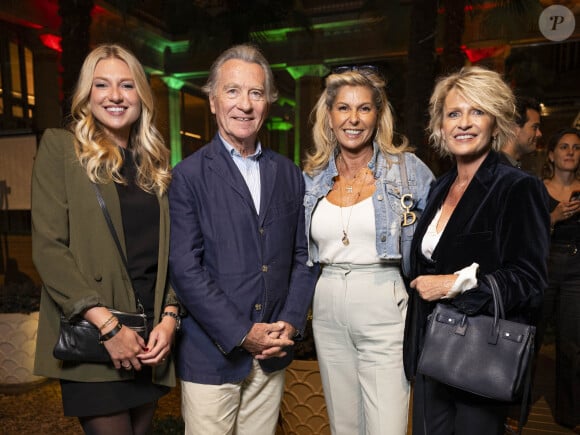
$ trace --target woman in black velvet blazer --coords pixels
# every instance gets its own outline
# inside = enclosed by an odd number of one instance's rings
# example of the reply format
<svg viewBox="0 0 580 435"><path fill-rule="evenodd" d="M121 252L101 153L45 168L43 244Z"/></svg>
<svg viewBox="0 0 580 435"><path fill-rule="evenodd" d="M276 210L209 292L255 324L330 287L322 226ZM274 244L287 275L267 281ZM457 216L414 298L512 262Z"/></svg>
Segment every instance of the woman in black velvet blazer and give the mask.
<svg viewBox="0 0 580 435"><path fill-rule="evenodd" d="M497 151L513 134L514 98L512 92L497 73L478 67L467 67L438 81L430 102L430 132L432 142L441 155L452 157L457 165L435 182L430 193L427 206L416 229L412 250L413 279L410 284L410 301L405 334L405 367L408 378L415 378L417 357L420 353L426 320L437 302L451 303L465 313L491 312L490 302L493 298L484 276L492 273L499 285L508 319L524 322L535 322L546 284L546 264L549 242L549 218L546 192L540 180L518 169L500 163ZM508 404L486 399L442 384L418 374L415 380L413 414L413 433L429 435L455 434L484 435L503 434Z"/></svg>

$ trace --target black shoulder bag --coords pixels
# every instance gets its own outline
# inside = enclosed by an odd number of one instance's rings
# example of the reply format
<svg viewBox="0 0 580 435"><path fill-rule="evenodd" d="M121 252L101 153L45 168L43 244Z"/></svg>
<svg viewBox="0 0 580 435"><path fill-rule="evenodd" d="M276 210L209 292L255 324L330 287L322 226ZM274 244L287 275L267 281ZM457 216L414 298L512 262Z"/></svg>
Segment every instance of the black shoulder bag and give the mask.
<svg viewBox="0 0 580 435"><path fill-rule="evenodd" d="M84 319L67 319L61 313L59 338L53 350L54 357L62 361L85 362L104 363L111 362L110 356L102 342L100 332L96 326ZM135 294L138 313L123 312L109 308L110 313L117 317L121 325L131 328L147 341L149 330L149 326L143 306L136 291ZM124 254L118 237L98 186L93 183L98 201L127 273L129 275L127 259Z"/></svg>

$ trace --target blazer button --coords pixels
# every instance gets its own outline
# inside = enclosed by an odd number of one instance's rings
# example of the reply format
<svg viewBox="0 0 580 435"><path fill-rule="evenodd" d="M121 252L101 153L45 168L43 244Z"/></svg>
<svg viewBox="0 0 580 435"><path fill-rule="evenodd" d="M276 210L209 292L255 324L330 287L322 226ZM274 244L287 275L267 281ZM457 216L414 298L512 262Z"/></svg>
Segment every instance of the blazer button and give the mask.
<svg viewBox="0 0 580 435"><path fill-rule="evenodd" d="M261 311L262 307L262 304L257 303L254 307L256 311Z"/></svg>
<svg viewBox="0 0 580 435"><path fill-rule="evenodd" d="M94 278L95 281L97 282L101 282L102 280L102 276L100 275L96 275Z"/></svg>
<svg viewBox="0 0 580 435"><path fill-rule="evenodd" d="M262 265L261 269L263 273L264 272L268 272L268 266L266 265Z"/></svg>
<svg viewBox="0 0 580 435"><path fill-rule="evenodd" d="M259 232L262 236L263 235L265 231L263 227L261 227L259 228Z"/></svg>

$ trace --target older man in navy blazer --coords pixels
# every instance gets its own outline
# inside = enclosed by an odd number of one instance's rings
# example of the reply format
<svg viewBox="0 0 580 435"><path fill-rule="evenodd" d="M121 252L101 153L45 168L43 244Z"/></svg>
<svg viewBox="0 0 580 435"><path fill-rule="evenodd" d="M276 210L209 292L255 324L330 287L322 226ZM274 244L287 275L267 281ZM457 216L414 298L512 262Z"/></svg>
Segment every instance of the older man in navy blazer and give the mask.
<svg viewBox="0 0 580 435"><path fill-rule="evenodd" d="M171 280L177 294L189 314L183 320L182 334L178 349L178 374L182 382L182 408L187 434L274 434L284 385L284 369L291 361L293 340L304 327L315 284L317 269L308 267L303 202L304 186L300 169L288 159L261 146L257 136L271 104L278 97L270 67L260 52L250 45L238 45L224 52L214 63L204 90L209 96L210 108L216 117L218 133L211 142L176 166L170 191L171 240L170 261Z"/></svg>

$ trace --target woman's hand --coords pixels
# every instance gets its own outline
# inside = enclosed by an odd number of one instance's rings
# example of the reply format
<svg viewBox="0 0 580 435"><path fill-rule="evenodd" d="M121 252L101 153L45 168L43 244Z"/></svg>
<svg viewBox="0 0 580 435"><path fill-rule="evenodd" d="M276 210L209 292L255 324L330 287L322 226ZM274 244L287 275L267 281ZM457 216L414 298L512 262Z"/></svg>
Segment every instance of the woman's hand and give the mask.
<svg viewBox="0 0 580 435"><path fill-rule="evenodd" d="M145 343L142 337L134 331L128 327L123 326L119 332L111 338L103 342L103 344L107 350L116 369L121 369L129 370L133 369L137 370L141 370L141 363L138 357L145 347ZM101 331L102 335L109 331ZM115 323L116 328L117 323Z"/></svg>
<svg viewBox="0 0 580 435"><path fill-rule="evenodd" d="M168 316L165 316L157 326L151 331L147 345L147 347L144 352L140 352L137 356L142 364L150 366L155 366L163 363L171 352L171 348L173 343L176 331L176 320Z"/></svg>
<svg viewBox="0 0 580 435"><path fill-rule="evenodd" d="M558 204L551 213L551 221L552 225L558 222L569 218L575 214L580 211L580 201L572 201L568 202L566 201L558 203Z"/></svg>
<svg viewBox="0 0 580 435"><path fill-rule="evenodd" d="M459 275L450 274L448 275L421 275L416 278L410 283L410 287L416 289L423 300L430 301L438 300L447 295Z"/></svg>
<svg viewBox="0 0 580 435"><path fill-rule="evenodd" d="M129 369L141 370L141 364L137 356L145 347L145 342L136 332L127 327L122 326L119 331L103 343L110 356L113 363L116 369ZM96 306L88 309L84 312L84 318L97 327L101 336L105 335L118 328L118 320L106 307L100 306Z"/></svg>

